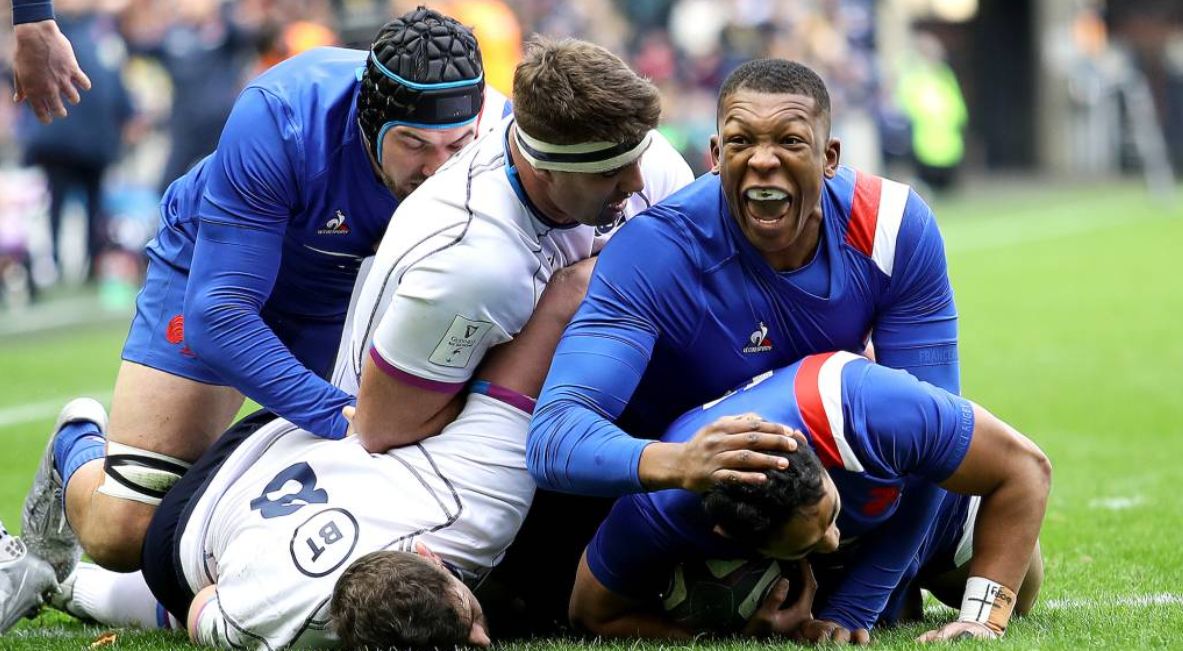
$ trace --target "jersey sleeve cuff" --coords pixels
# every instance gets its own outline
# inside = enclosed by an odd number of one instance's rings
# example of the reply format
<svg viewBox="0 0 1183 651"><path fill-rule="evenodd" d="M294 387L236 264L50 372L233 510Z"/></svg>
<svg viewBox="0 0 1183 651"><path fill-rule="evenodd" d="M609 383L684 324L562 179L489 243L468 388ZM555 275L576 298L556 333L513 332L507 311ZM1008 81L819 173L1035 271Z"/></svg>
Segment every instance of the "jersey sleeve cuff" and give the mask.
<svg viewBox="0 0 1183 651"><path fill-rule="evenodd" d="M418 388L435 392L451 394L457 393L462 389L466 382L460 382L456 383L433 380L417 376L400 369L384 358L375 347L370 347L370 357L378 368L387 375L402 382Z"/></svg>
<svg viewBox="0 0 1183 651"><path fill-rule="evenodd" d="M958 424L954 442L946 454L941 464L937 466L935 475L938 483L949 478L961 464L967 454L972 439L975 422L975 418L972 404L969 400L953 395L949 395L958 410Z"/></svg>
<svg viewBox="0 0 1183 651"><path fill-rule="evenodd" d="M19 0L14 0L12 8L13 25L37 22L54 19L53 5L51 1L35 2L19 2Z"/></svg>

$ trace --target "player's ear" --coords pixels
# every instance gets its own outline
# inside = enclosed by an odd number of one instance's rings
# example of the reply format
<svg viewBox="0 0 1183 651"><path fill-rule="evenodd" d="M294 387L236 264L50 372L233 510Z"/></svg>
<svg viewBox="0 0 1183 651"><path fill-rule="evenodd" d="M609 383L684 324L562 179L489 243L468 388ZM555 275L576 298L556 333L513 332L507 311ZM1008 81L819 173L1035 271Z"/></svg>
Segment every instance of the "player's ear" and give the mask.
<svg viewBox="0 0 1183 651"><path fill-rule="evenodd" d="M474 646L481 648L489 647L491 644L491 639L482 622L478 621L473 624L467 641Z"/></svg>
<svg viewBox="0 0 1183 651"><path fill-rule="evenodd" d="M830 138L826 146L826 161L824 169L824 174L826 178L832 178L836 175L840 162L840 153L841 147L840 140L836 138Z"/></svg>
<svg viewBox="0 0 1183 651"><path fill-rule="evenodd" d="M712 166L710 172L713 174L719 174L719 161L720 157L719 142L719 138L718 134L713 134L710 139L710 146L709 146L711 162Z"/></svg>
<svg viewBox="0 0 1183 651"><path fill-rule="evenodd" d="M425 545L424 543L417 541L414 546L416 554L431 562L441 566L443 565L442 559Z"/></svg>

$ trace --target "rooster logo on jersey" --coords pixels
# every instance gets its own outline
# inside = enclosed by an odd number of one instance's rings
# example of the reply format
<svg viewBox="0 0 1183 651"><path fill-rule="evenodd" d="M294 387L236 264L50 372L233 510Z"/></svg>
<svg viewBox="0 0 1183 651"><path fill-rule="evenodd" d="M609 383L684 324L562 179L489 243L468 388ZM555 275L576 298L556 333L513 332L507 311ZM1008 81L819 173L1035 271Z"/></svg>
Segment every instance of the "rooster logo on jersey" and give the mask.
<svg viewBox="0 0 1183 651"><path fill-rule="evenodd" d="M335 215L326 222L323 227L316 232L321 235L345 235L349 234L351 230L349 226L346 222L346 217L342 210L339 209L335 211Z"/></svg>
<svg viewBox="0 0 1183 651"><path fill-rule="evenodd" d="M742 349L742 353L755 353L766 352L772 350L772 343L768 336L768 327L760 320L757 330L750 334L748 340L749 345Z"/></svg>

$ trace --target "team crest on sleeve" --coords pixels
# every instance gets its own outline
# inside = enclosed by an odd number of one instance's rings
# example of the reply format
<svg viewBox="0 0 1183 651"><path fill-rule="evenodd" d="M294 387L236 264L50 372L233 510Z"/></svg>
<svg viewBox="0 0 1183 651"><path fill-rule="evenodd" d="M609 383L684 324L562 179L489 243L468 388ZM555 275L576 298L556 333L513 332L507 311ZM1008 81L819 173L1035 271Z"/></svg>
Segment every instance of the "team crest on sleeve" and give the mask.
<svg viewBox="0 0 1183 651"><path fill-rule="evenodd" d="M437 365L458 368L464 368L468 366L474 352L492 328L492 323L483 321L473 320L457 315L429 358L430 362Z"/></svg>
<svg viewBox="0 0 1183 651"><path fill-rule="evenodd" d="M744 354L767 352L772 350L773 345L768 336L768 328L765 323L761 321L758 325L757 329L748 336L748 345L741 350Z"/></svg>

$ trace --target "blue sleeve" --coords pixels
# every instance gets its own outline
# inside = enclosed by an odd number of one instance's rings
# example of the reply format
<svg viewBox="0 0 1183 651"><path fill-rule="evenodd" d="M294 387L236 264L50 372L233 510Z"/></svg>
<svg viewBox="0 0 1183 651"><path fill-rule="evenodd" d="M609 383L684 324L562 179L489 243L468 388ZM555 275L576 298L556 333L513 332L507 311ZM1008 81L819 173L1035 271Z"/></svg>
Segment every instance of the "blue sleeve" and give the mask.
<svg viewBox="0 0 1183 651"><path fill-rule="evenodd" d="M14 25L26 23L38 22L46 20L50 20L54 18L53 4L51 0L12 0L12 13Z"/></svg>
<svg viewBox="0 0 1183 651"><path fill-rule="evenodd" d="M931 483L941 483L954 472L966 455L972 437L974 418L971 402L915 378L909 373L867 362L860 364L851 364L844 370L843 399L851 425L847 434L849 442L868 473L881 477L919 476Z"/></svg>
<svg viewBox="0 0 1183 651"><path fill-rule="evenodd" d="M275 97L257 89L247 89L235 104L212 161L200 211L201 219L185 301L186 338L201 360L250 398L301 427L324 437L342 438L349 427L340 412L353 398L304 367L261 319L261 309L271 293L280 264L283 239L298 191L297 180L302 159L300 135L287 107Z"/></svg>
<svg viewBox="0 0 1183 651"><path fill-rule="evenodd" d="M956 394L960 394L960 385L957 340L957 314L948 274L943 242L933 212L915 192L911 192L897 239L895 269L884 303L874 325L873 336L876 360L884 365L909 371L917 377Z"/></svg>
<svg viewBox="0 0 1183 651"><path fill-rule="evenodd" d="M527 467L541 488L591 495L614 496L643 490L637 474L641 451L652 441L634 438L612 423L624 410L646 370L659 335L671 335L670 328L692 328L701 315L693 313L696 302L686 298L697 275L684 243L660 220L644 214L630 221L605 247L596 264L588 294L560 341L530 426L527 442Z"/></svg>
<svg viewBox="0 0 1183 651"><path fill-rule="evenodd" d="M907 484L898 509L886 523L860 539L859 545L861 552L840 579L837 586L817 612L817 619L833 621L851 630L862 628L870 631L883 612L892 594L903 581L912 579L918 569L918 553L939 508L945 491L931 482L919 480Z"/></svg>
<svg viewBox="0 0 1183 651"><path fill-rule="evenodd" d="M667 531L645 512L645 496L630 495L618 499L606 519L600 526L587 548L586 555L590 571L601 584L613 593L640 601L655 601L667 587L673 568L682 555L676 537Z"/></svg>

